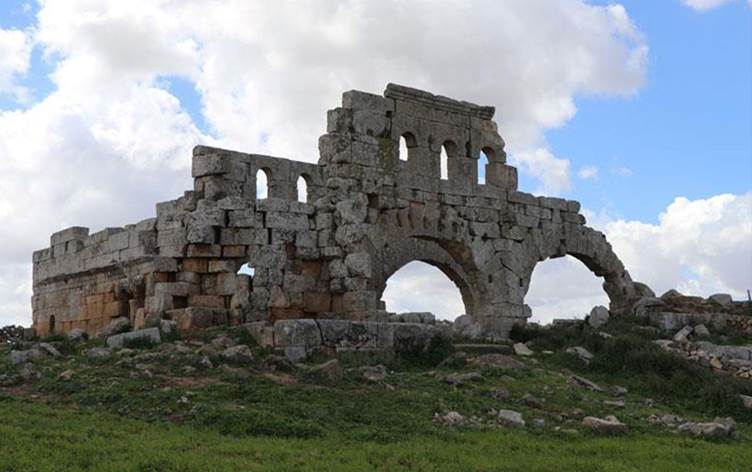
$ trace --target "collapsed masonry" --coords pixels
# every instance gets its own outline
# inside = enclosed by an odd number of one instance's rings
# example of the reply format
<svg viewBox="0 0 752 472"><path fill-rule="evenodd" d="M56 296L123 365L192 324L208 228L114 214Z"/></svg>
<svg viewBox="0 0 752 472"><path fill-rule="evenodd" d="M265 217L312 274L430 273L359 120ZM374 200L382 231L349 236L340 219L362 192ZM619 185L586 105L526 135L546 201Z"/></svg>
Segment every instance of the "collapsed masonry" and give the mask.
<svg viewBox="0 0 752 472"><path fill-rule="evenodd" d="M388 318L381 298L388 278L406 263L418 260L437 266L459 287L467 312L484 337L503 339L515 323L524 323L531 310L523 303L533 270L539 261L571 254L604 280L612 313L626 312L646 288L632 280L602 234L586 226L578 202L537 196L517 191L517 169L506 164L504 144L492 119L495 110L391 84L382 96L355 91L344 93L341 107L328 111L327 133L319 139L319 164L198 146L193 153L194 189L178 199L157 204L156 217L120 228L109 228L90 235L87 228L72 227L51 235L51 247L34 253L33 327L38 335L81 329L93 334L117 317L128 317L137 329L152 319L174 319L182 332L222 324L257 322L270 328L281 320L317 319L384 322ZM257 199L257 174L261 170L268 178L268 198ZM307 201L297 201L297 179L306 180ZM478 162L482 152L487 158L484 183L479 183ZM446 151L447 179L440 175L440 153ZM237 273L244 262L254 269L253 277ZM407 155L399 155L400 138L407 143Z"/></svg>

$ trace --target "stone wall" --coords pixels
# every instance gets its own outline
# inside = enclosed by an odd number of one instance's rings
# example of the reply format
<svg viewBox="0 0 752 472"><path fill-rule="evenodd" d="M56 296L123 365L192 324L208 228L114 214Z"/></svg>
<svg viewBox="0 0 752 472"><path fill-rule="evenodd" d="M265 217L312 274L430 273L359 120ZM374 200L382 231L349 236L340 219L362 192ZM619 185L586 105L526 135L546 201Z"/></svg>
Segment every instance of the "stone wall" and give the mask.
<svg viewBox="0 0 752 472"><path fill-rule="evenodd" d="M157 218L119 229L111 229L89 236L86 228L71 228L52 235L51 247L34 254L34 326L39 334L78 327L92 333L116 316L128 316L137 328L150 317L174 319L182 331L223 323L298 319L345 319L353 321L386 321L388 316L380 299L388 278L405 264L418 260L437 266L459 287L468 314L487 337L504 338L515 323L524 323L531 310L523 303L536 262L572 254L603 280L614 312L626 311L641 294L602 234L587 227L578 202L518 192L516 168L507 165L504 144L492 119L494 109L390 84L383 97L353 90L344 94L341 107L328 111L327 132L319 141L319 165L199 146L193 150L194 189L177 200L157 204ZM268 198L257 200L257 172L265 171L269 184ZM484 184L478 181L478 160L482 152L488 157ZM308 194L305 202L297 201L297 180L306 180ZM448 177L440 178L440 152L446 150ZM236 274L243 262L254 268L254 277ZM407 156L399 154L400 138L407 144Z"/></svg>

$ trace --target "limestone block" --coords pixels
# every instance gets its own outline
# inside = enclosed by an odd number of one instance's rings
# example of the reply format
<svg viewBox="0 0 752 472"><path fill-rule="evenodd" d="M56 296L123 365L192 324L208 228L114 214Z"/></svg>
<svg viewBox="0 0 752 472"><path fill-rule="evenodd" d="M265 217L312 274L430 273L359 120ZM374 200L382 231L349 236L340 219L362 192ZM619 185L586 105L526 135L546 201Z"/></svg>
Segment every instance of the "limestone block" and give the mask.
<svg viewBox="0 0 752 472"><path fill-rule="evenodd" d="M220 175L226 173L229 166L229 159L224 155L217 153L207 153L212 152L205 148L202 148L199 154L195 148L192 160L192 176L194 178L212 175Z"/></svg>
<svg viewBox="0 0 752 472"><path fill-rule="evenodd" d="M388 111L394 111L395 107L394 100L380 96L355 90L351 90L342 94L342 107L346 109L361 110L366 110L378 113L384 113Z"/></svg>
<svg viewBox="0 0 752 472"><path fill-rule="evenodd" d="M75 227L70 227L52 234L50 238L50 245L53 246L73 240L84 241L89 235L89 228L74 226Z"/></svg>
<svg viewBox="0 0 752 472"><path fill-rule="evenodd" d="M107 338L106 343L107 347L113 349L122 349L128 341L145 340L155 343L161 343L161 338L159 328L154 327L115 335Z"/></svg>
<svg viewBox="0 0 752 472"><path fill-rule="evenodd" d="M345 265L348 269L348 273L353 276L371 277L372 273L372 264L370 255L367 253L354 253L346 256L345 261Z"/></svg>
<svg viewBox="0 0 752 472"><path fill-rule="evenodd" d="M308 350L320 346L322 341L321 332L315 320L309 319L300 319L296 320L283 320L277 321L274 325L274 333L275 345L279 347L302 347Z"/></svg>

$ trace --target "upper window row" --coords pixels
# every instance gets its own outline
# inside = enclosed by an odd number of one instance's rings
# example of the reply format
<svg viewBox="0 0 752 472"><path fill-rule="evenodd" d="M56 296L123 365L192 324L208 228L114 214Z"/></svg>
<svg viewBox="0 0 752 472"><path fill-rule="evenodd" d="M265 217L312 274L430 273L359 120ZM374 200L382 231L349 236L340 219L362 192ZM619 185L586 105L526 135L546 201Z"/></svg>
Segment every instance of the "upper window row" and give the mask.
<svg viewBox="0 0 752 472"><path fill-rule="evenodd" d="M441 148L439 166L440 164L440 178L443 180L448 180L450 176L450 172L449 163L450 159L458 155L457 146L454 142L448 140L443 144ZM477 164L478 184L485 184L486 167L490 161L489 157L493 157L493 149L486 147L481 150ZM410 133L406 133L400 138L399 155L399 160L407 162L411 153L411 149L417 146L414 136Z"/></svg>
<svg viewBox="0 0 752 472"><path fill-rule="evenodd" d="M269 194L269 172L265 169L258 169L256 176L256 200L262 200L268 198ZM306 203L308 200L309 194L308 190L309 184L309 177L303 174L298 177L296 184L297 201Z"/></svg>

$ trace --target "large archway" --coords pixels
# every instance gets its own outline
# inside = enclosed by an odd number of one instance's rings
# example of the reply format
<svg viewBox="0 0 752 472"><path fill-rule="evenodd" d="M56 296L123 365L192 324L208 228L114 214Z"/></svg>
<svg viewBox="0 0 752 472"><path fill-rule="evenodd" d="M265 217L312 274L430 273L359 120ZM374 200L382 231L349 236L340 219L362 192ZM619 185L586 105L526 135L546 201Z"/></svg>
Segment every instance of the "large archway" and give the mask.
<svg viewBox="0 0 752 472"><path fill-rule="evenodd" d="M385 304L386 310L393 313L414 312L431 312L439 319L453 321L457 316L465 314L466 310L459 287L445 274L438 268L430 264L419 261L413 261L402 267L388 279L381 299Z"/></svg>
<svg viewBox="0 0 752 472"><path fill-rule="evenodd" d="M595 275L583 264L573 257L567 256L562 258L548 259L537 264L532 274L524 302L530 307L532 315L529 321L546 325L555 319L580 319L585 317L593 306L600 305L609 306L609 297L603 289L603 278Z"/></svg>

